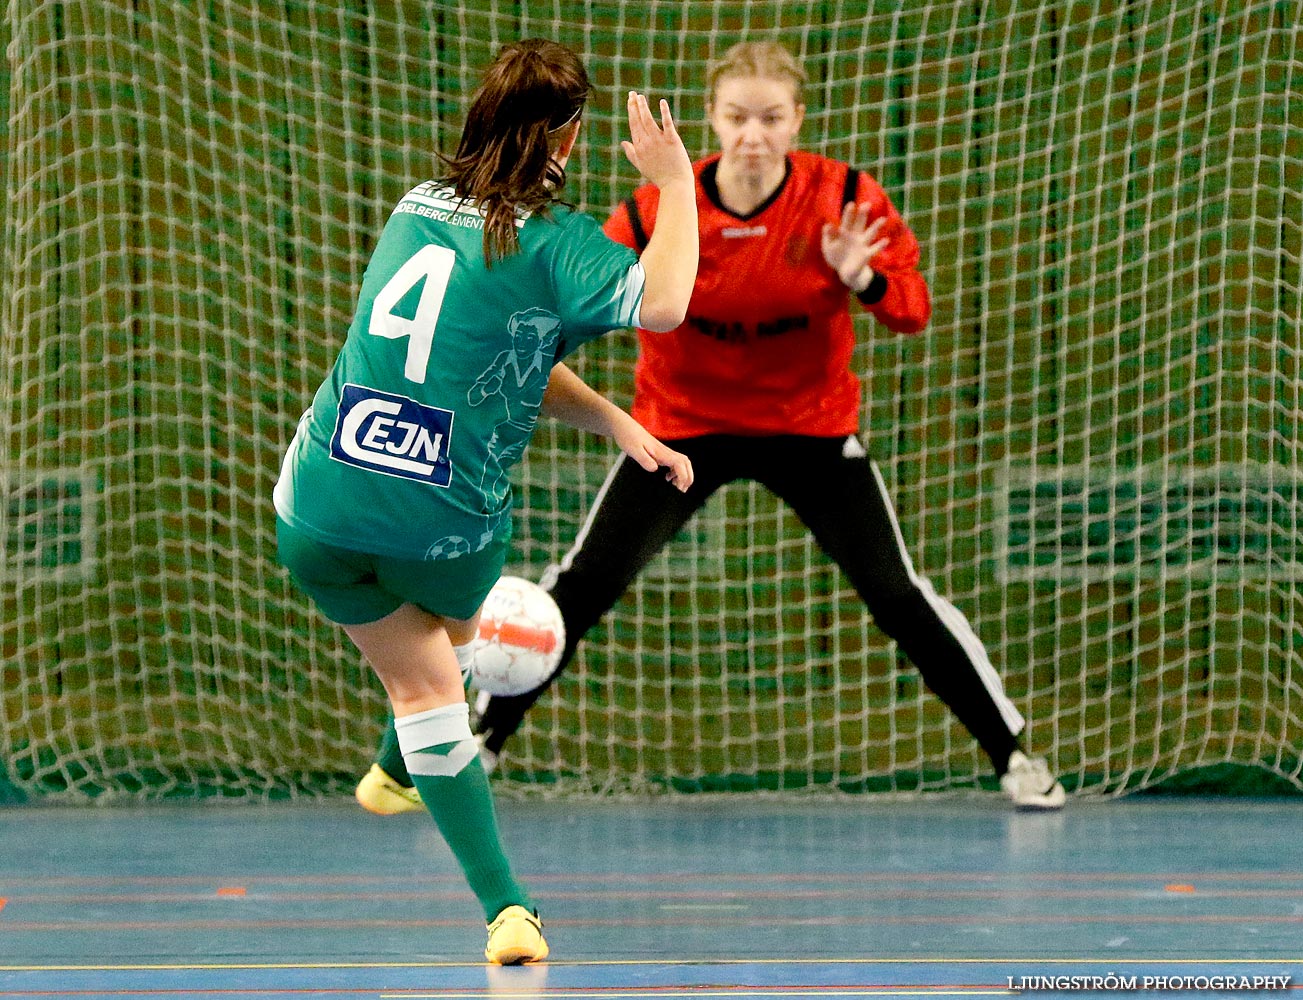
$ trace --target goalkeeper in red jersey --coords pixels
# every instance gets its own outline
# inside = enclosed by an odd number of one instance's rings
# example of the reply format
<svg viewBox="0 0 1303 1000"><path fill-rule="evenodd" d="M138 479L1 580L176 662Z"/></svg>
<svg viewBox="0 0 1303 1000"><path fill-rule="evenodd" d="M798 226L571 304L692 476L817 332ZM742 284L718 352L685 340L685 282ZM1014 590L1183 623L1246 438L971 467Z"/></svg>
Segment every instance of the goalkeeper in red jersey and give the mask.
<svg viewBox="0 0 1303 1000"><path fill-rule="evenodd" d="M643 568L722 485L748 479L764 485L789 505L858 591L879 627L905 651L929 689L947 705L988 754L1005 793L1022 809L1060 809L1066 793L1042 759L1027 757L1017 741L1025 722L1007 695L982 643L963 614L915 571L883 480L859 439L861 381L849 367L855 343L851 299L890 331L911 335L924 329L930 317L929 291L919 269L920 245L875 179L838 161L791 148L802 122L804 74L796 60L777 42L734 45L710 72L708 114L721 151L694 164L701 260L686 320L669 334L640 330L632 413L651 433L691 458L697 477L684 494L622 457L610 472L570 552L542 578L566 620L566 647L556 674L565 668L586 632L611 608ZM490 768L546 685L526 695L489 698L477 722L482 758ZM659 192L648 183L617 207L603 228L613 240L640 251L657 227ZM358 789L363 805L385 807L365 788ZM379 769L402 762L382 750Z"/></svg>

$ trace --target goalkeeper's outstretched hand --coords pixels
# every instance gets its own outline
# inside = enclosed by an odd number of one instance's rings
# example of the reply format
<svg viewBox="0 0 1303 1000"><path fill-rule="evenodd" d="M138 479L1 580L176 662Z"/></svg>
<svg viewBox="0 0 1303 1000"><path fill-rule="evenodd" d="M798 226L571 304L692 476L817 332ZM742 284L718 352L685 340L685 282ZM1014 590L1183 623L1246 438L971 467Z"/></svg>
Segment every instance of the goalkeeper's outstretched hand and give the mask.
<svg viewBox="0 0 1303 1000"><path fill-rule="evenodd" d="M825 223L822 233L822 250L825 261L838 275L843 284L856 293L864 291L875 276L871 263L877 253L886 247L889 241L881 235L887 217L881 217L869 223L870 205L848 202L844 207L841 218L836 224Z"/></svg>

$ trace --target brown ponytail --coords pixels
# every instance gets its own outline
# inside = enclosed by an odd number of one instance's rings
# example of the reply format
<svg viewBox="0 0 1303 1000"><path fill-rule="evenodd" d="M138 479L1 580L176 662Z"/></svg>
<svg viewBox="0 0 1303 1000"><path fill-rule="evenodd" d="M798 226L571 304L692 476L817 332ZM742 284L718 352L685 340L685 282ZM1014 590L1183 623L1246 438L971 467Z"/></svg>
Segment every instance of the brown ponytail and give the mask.
<svg viewBox="0 0 1303 1000"><path fill-rule="evenodd" d="M515 224L518 212L547 212L565 181L565 171L551 158L564 135L563 129L579 118L590 90L587 74L578 56L566 47L544 39L527 39L505 46L489 68L472 102L455 156L443 158L449 169L447 179L459 197L474 200L485 216L484 251L488 265L520 248Z"/></svg>

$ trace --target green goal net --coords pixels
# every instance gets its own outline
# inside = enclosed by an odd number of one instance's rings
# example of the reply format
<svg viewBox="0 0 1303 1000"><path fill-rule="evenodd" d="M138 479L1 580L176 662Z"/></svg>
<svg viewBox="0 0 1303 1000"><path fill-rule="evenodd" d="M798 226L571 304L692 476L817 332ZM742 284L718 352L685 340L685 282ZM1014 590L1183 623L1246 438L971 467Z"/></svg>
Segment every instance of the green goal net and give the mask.
<svg viewBox="0 0 1303 1000"><path fill-rule="evenodd" d="M0 790L56 797L266 796L344 793L366 765L385 711L381 691L341 634L310 609L275 562L271 491L282 451L342 339L371 245L398 196L435 172L434 149L450 150L478 72L503 42L549 35L583 52L597 88L571 174L571 197L600 216L637 182L618 149L628 88L671 100L693 155L712 149L702 110L706 63L738 39L779 38L797 51L810 76L803 145L873 172L919 236L935 309L929 332L907 340L863 324L854 362L866 385L865 441L890 487L915 565L970 618L1028 724L1026 740L1075 791L1108 793L1213 777L1214 788L1303 788L1303 425L1303 71L1296 2L704 2L322 2L30 0L5 6L0 285ZM504 760L504 783L571 790L955 790L990 783L982 757L780 503L745 483L721 492L588 637L569 673L538 706ZM609 445L544 422L519 473L516 572L535 578L568 548L614 455ZM627 405L632 383L633 337L623 332L583 349L576 368L592 385Z"/></svg>

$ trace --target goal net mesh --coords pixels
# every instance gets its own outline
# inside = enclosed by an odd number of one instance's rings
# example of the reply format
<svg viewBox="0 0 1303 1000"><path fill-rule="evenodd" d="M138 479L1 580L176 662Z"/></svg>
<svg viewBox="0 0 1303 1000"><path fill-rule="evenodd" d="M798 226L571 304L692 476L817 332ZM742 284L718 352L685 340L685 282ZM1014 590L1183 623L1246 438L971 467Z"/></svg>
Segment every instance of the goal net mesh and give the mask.
<svg viewBox="0 0 1303 1000"><path fill-rule="evenodd" d="M0 322L0 787L58 798L342 794L366 767L385 715L382 690L344 638L291 587L275 559L272 487L291 431L340 346L371 246L400 194L437 172L434 150L451 151L479 72L503 43L531 34L556 38L583 53L597 89L570 173L569 196L601 218L638 180L619 150L627 89L670 99L694 157L713 149L703 107L707 63L739 39L780 38L810 75L802 145L875 174L919 237L935 315L923 337L898 338L861 316L854 365L865 381L864 442L884 473L914 565L968 615L1028 725L1024 740L1073 790L1101 793L1210 780L1217 789L1303 788L1303 540L1300 255L1303 238L1303 63L1296 3L1035 2L876 4L841 2L322 2L10 0L0 24L3 213ZM721 491L587 637L575 662L508 747L503 784L566 790L947 790L990 787L990 767L789 511L754 483ZM543 421L517 479L517 545L509 571L535 578L569 547L615 454L610 444ZM628 405L634 342L624 331L585 347L574 365L596 389Z"/></svg>

